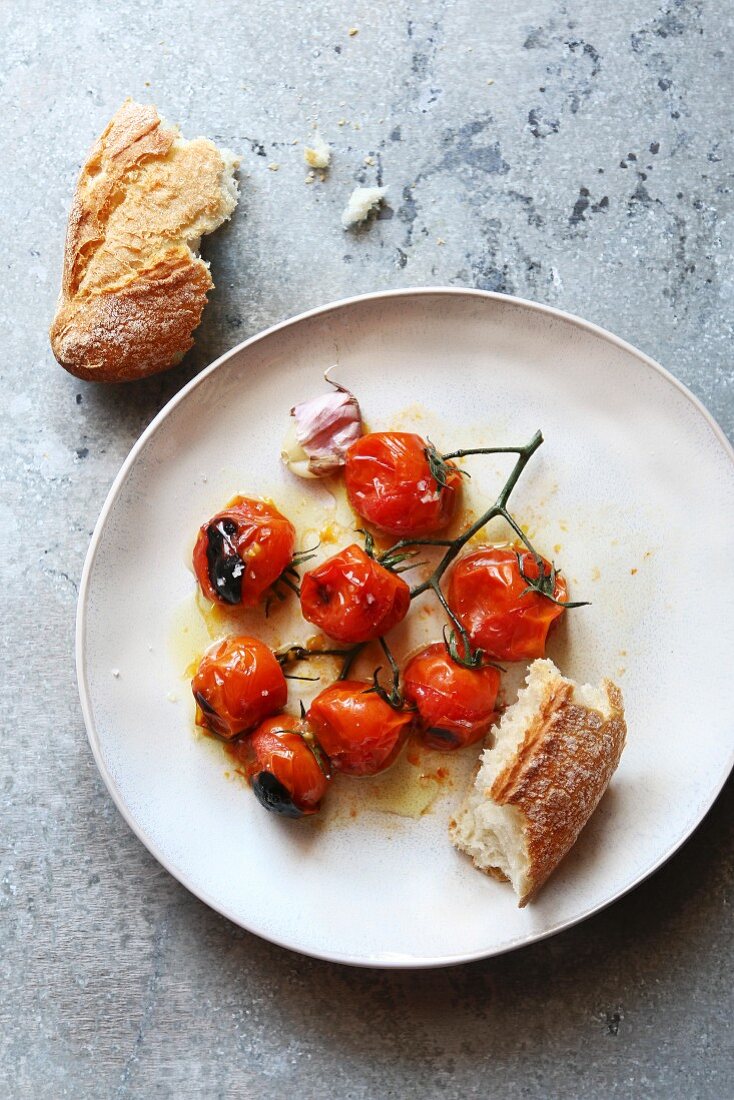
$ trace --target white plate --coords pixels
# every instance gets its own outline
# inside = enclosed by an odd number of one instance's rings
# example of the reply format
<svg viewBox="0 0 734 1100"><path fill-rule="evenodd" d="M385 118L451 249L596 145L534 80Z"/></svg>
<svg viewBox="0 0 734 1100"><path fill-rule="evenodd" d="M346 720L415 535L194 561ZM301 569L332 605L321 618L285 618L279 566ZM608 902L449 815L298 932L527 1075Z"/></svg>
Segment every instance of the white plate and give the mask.
<svg viewBox="0 0 734 1100"><path fill-rule="evenodd" d="M715 423L693 396L649 358L593 325L543 306L477 291L439 289L362 296L302 315L243 343L197 377L168 404L137 442L110 491L93 536L80 590L77 643L78 678L86 726L99 769L123 817L160 862L196 895L246 929L303 953L359 965L423 967L469 960L527 944L581 920L629 890L669 857L702 819L731 769L734 682L730 670L734 617L731 576L734 491L732 452ZM461 792L448 789L418 821L371 810L328 817L324 824L285 822L263 812L240 779L225 776L228 765L220 747L192 732L191 706L175 635L195 584L185 561L196 527L236 491L280 495L285 510L318 489L296 486L279 465L279 445L291 403L320 391L322 370L336 361L340 379L357 393L371 428L412 424L447 449L478 442L523 443L541 426L546 440L513 495L512 510L570 578L574 596L591 598L593 606L568 614L549 651L565 673L588 681L611 674L624 689L629 729L628 745L608 793L571 854L534 903L519 911L510 888L479 874L447 842L446 821ZM495 493L503 480L501 460L473 459L472 493Z"/></svg>

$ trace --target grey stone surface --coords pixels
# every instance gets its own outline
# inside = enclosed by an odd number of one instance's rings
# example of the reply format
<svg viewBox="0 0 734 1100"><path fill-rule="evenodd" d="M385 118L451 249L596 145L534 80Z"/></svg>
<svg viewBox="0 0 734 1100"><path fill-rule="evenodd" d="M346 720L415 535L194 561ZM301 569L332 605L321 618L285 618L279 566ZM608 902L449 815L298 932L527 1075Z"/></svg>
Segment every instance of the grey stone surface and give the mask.
<svg viewBox="0 0 734 1100"><path fill-rule="evenodd" d="M0 838L0 1097L353 1097L702 1097L732 1095L731 783L692 840L666 867L631 895L584 925L515 955L430 974L362 972L308 960L259 941L208 910L167 875L127 829L103 787L88 749L77 699L72 656L75 598L87 541L110 482L137 435L170 395L212 358L265 325L324 301L367 289L430 284L475 285L549 302L598 322L652 354L696 392L730 433L734 431L730 179L730 7L726 0L623 0L605 5L556 0L391 1L281 0L78 2L28 0L2 7L0 42L2 184L6 242L0 307L2 403L6 433L0 501L3 660L2 827ZM126 388L96 388L70 378L53 361L45 335L57 291L64 226L75 174L91 141L126 94L154 102L188 134L207 133L244 153L241 208L208 248L217 285L194 350L178 371ZM390 206L369 230L348 236L338 215L354 183L382 180L390 186ZM336 150L328 181L305 185L300 144L315 117Z"/></svg>

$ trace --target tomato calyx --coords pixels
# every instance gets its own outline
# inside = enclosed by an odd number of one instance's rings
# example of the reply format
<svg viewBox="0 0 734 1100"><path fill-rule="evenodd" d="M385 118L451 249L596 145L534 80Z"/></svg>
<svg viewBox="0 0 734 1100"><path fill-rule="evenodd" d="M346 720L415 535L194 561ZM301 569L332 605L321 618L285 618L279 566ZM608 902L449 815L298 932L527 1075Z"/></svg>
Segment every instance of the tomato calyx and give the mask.
<svg viewBox="0 0 734 1100"><path fill-rule="evenodd" d="M390 665L392 684L388 690L381 682L380 676L383 666L379 666L374 670L372 686L366 690L365 694L374 693L393 709L399 711L413 709L407 705L400 688L400 671L397 663L387 643L384 638L380 638L379 643Z"/></svg>
<svg viewBox="0 0 734 1100"><path fill-rule="evenodd" d="M428 563L409 561L420 553L417 549L404 550L392 548L380 554L375 553L375 541L373 535L365 529L357 527L356 532L364 537L364 550L367 556L391 572L398 574Z"/></svg>
<svg viewBox="0 0 734 1100"><path fill-rule="evenodd" d="M295 552L289 565L284 572L288 572L297 574L297 570L306 562L314 558L317 550L319 549L320 543L318 543L313 547Z"/></svg>
<svg viewBox="0 0 734 1100"><path fill-rule="evenodd" d="M307 713L302 700L299 703L301 723L294 731L300 736L312 753L319 767L324 775L328 780L332 779L333 774L329 758L321 746L307 722Z"/></svg>
<svg viewBox="0 0 734 1100"><path fill-rule="evenodd" d="M351 651L343 648L331 648L323 649L311 648L295 643L290 643L277 650L275 654L277 660L283 666L321 656L345 656Z"/></svg>
<svg viewBox="0 0 734 1100"><path fill-rule="evenodd" d="M471 670L475 670L492 667L501 672L506 672L506 668L489 658L480 647L473 648L464 628L460 628L461 648L460 650L456 630L444 624L443 633L443 638L446 649L452 661L461 667Z"/></svg>
<svg viewBox="0 0 734 1100"><path fill-rule="evenodd" d="M379 676L383 666L378 666L373 673L373 679L372 686L365 691L365 694L375 694L386 703L395 710L402 710L404 701L398 687L393 680L393 686L389 690L384 687L380 681Z"/></svg>
<svg viewBox="0 0 734 1100"><path fill-rule="evenodd" d="M282 603L286 598L286 594L280 586L284 586L300 598L300 578L299 568L308 561L313 559L320 543L314 547L295 552L289 563L272 585L265 603L265 616L268 617L274 598Z"/></svg>
<svg viewBox="0 0 734 1100"><path fill-rule="evenodd" d="M431 441L427 439L427 445L424 452L429 468L430 474L434 481L439 492L443 491L448 486L449 475L458 473L464 477L470 477L469 473L448 462L446 456L441 455Z"/></svg>
<svg viewBox="0 0 734 1100"><path fill-rule="evenodd" d="M355 533L363 535L364 541L364 550L366 555L373 560L379 560L375 554L375 541L373 535L368 530L361 528L357 528Z"/></svg>
<svg viewBox="0 0 734 1100"><path fill-rule="evenodd" d="M283 669L293 664L305 662L315 657L328 656L342 657L347 658L351 653L351 649L337 648L329 648L323 649L311 648L295 643L288 643L275 652L276 659ZM284 672L285 678L313 682L320 680L320 676L307 676Z"/></svg>
<svg viewBox="0 0 734 1100"><path fill-rule="evenodd" d="M392 572L396 574L400 574L414 568L426 565L427 561L415 561L409 560L418 556L419 550L409 550L400 552L389 552L379 558L379 563Z"/></svg>
<svg viewBox="0 0 734 1100"><path fill-rule="evenodd" d="M589 605L590 601L564 601L557 598L554 594L556 587L556 581L560 571L555 568L554 563L545 561L541 556L530 550L526 553L522 554L516 550L519 574L527 586L519 596L523 597L531 593L535 593L546 598L556 605L565 609L576 608ZM537 570L537 576L534 577L527 572L526 566L528 559L532 560Z"/></svg>

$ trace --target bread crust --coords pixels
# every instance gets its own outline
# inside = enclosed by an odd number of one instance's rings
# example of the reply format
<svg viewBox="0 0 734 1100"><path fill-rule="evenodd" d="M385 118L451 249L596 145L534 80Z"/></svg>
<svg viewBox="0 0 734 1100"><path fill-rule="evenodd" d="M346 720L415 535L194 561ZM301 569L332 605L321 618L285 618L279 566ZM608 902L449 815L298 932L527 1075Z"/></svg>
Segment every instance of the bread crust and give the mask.
<svg viewBox="0 0 734 1100"><path fill-rule="evenodd" d="M89 380L115 382L145 377L177 364L191 345L213 282L206 264L194 253L201 235L214 229L232 213L236 199L222 184L228 167L216 146L205 138L183 143L174 128L164 127L155 108L128 100L116 113L96 143L78 178L66 235L61 294L50 332L52 349L59 363L74 375Z"/></svg>
<svg viewBox="0 0 734 1100"><path fill-rule="evenodd" d="M530 863L528 888L519 899L519 906L525 906L569 851L596 808L618 765L627 736L621 691L612 681L606 679L603 683L609 706L608 716L573 701L573 684L563 681L550 683L542 707L510 764L495 780L488 794L497 804L517 807L524 817L526 842Z"/></svg>

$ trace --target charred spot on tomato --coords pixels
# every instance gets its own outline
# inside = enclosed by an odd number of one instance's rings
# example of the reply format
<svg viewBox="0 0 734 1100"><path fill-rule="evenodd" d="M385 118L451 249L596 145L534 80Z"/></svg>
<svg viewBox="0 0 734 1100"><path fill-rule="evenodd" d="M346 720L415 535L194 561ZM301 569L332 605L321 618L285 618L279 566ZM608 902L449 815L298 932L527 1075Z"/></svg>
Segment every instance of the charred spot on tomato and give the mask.
<svg viewBox="0 0 734 1100"><path fill-rule="evenodd" d="M218 718L217 712L206 699L202 692L198 691L194 691L193 693L196 702L204 714L209 717Z"/></svg>
<svg viewBox="0 0 734 1100"><path fill-rule="evenodd" d="M284 817L295 818L303 816L302 811L294 804L291 795L285 787L271 772L261 771L252 779L252 789L259 803L267 810Z"/></svg>
<svg viewBox="0 0 734 1100"><path fill-rule="evenodd" d="M206 553L209 579L217 596L227 603L237 605L242 601L242 583L245 571L245 565L239 556L233 538L237 533L237 525L233 520L224 518L212 523L206 528L207 548Z"/></svg>
<svg viewBox="0 0 734 1100"><path fill-rule="evenodd" d="M200 691L193 691L194 697L201 714L197 714L196 723L210 736L226 744L236 739L226 731L226 725L215 710Z"/></svg>
<svg viewBox="0 0 734 1100"><path fill-rule="evenodd" d="M453 748L462 745L461 738L451 731L447 729L439 727L431 727L426 730L426 738L445 745L448 748Z"/></svg>
<svg viewBox="0 0 734 1100"><path fill-rule="evenodd" d="M319 602L327 606L331 601L332 592L331 587L321 583L317 583L316 588L316 594Z"/></svg>

